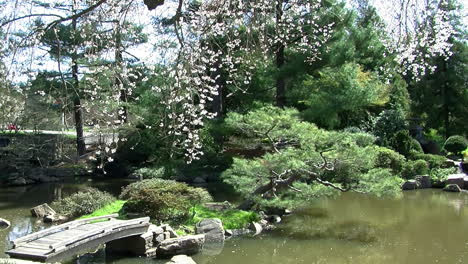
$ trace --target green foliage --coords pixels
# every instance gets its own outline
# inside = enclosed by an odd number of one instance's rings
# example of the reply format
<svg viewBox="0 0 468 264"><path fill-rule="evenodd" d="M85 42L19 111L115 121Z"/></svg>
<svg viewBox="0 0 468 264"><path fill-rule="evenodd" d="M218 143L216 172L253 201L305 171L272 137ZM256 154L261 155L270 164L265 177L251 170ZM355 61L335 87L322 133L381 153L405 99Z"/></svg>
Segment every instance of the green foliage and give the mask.
<svg viewBox="0 0 468 264"><path fill-rule="evenodd" d="M407 179L413 179L415 176L420 175L427 175L429 172L429 167L427 162L423 160L410 160L412 161L407 161L403 166L401 173L402 178Z"/></svg>
<svg viewBox="0 0 468 264"><path fill-rule="evenodd" d="M443 156L430 154L418 153L414 153L411 155L411 159L416 160L424 160L429 164L429 168L432 169L441 168L445 166L446 158Z"/></svg>
<svg viewBox="0 0 468 264"><path fill-rule="evenodd" d="M381 159L382 164L398 171L404 158L393 151L373 146L374 137L361 133L337 132L321 130L312 124L299 120L298 112L290 108L282 109L271 107L265 107L242 115L230 112L225 121L227 126L238 136L248 137L268 151L261 156L252 159L234 158L232 166L222 174L223 180L232 186L245 199L253 201L260 207L296 207L319 196L336 194L336 190L322 185L317 179L334 183L335 187L350 188L355 188L359 186L362 178L368 171L376 166L376 160ZM370 192L382 191L386 188L369 188L370 185L389 185L398 181L392 179L383 182L368 180L366 190ZM289 186L277 187L273 195L273 190L267 191L273 179L279 178L283 181L294 179ZM315 166L323 163L322 156L334 165L334 171L320 169ZM385 152L379 158L379 151ZM392 174L397 178L397 173Z"/></svg>
<svg viewBox="0 0 468 264"><path fill-rule="evenodd" d="M401 190L400 185L404 181L389 169L381 168L375 168L362 175L360 179L360 184L358 189L367 192L375 193L377 196L382 197L384 196L391 197L399 196L401 194Z"/></svg>
<svg viewBox="0 0 468 264"><path fill-rule="evenodd" d="M148 215L154 220L160 222L181 223L190 218L190 208L198 204L209 201L212 199L208 192L204 189L191 187L185 184L169 180L155 179L149 179L130 184L123 189L119 199L127 200L123 208L124 213L138 213Z"/></svg>
<svg viewBox="0 0 468 264"><path fill-rule="evenodd" d="M424 133L424 135L427 140L435 142L439 147L443 146L445 142L445 138L441 135L439 133L436 129L429 128L428 132Z"/></svg>
<svg viewBox="0 0 468 264"><path fill-rule="evenodd" d="M80 219L84 219L89 218L103 216L112 214L119 213L119 218L124 218L124 214L121 211L126 201L121 200L117 200L91 213L80 217Z"/></svg>
<svg viewBox="0 0 468 264"><path fill-rule="evenodd" d="M422 153L423 151L421 146L418 141L412 138L407 130L400 130L392 137L391 142L391 147L406 157L408 157L413 153Z"/></svg>
<svg viewBox="0 0 468 264"><path fill-rule="evenodd" d="M385 110L379 114L379 115L376 119L372 129L373 134L378 137L377 142L378 144L384 146L388 146L391 144L391 140L396 133L401 130L405 130L406 126L405 116L402 110Z"/></svg>
<svg viewBox="0 0 468 264"><path fill-rule="evenodd" d="M429 174L433 182L444 182L447 178L448 175L453 174L457 172L457 169L455 168L434 168L436 169L431 169Z"/></svg>
<svg viewBox="0 0 468 264"><path fill-rule="evenodd" d="M236 229L245 228L249 223L260 220L260 217L254 212L239 210L235 210L235 209L219 211L211 210L200 205L199 205L192 208L191 210L193 213L193 217L184 224L187 225L194 225L204 219L211 218L217 218L221 220L225 229Z"/></svg>
<svg viewBox="0 0 468 264"><path fill-rule="evenodd" d="M456 136L452 136L447 139L444 145L444 149L451 153L458 154L465 150L468 146L468 142L466 138L462 136L458 135L454 135Z"/></svg>
<svg viewBox="0 0 468 264"><path fill-rule="evenodd" d="M304 118L309 121L313 122L324 128L341 128L353 125L359 125L367 115L365 109L385 105L389 100L389 87L383 83L372 73L363 71L361 67L356 64L349 63L337 68L326 68L319 72L319 77L317 78L310 76L303 82L303 88L294 95L294 100L303 101L307 108L303 113Z"/></svg>
<svg viewBox="0 0 468 264"><path fill-rule="evenodd" d="M380 168L384 168L391 169L391 170L394 174L398 174L401 172L403 165L406 162L405 157L398 153L390 149L384 148L385 147L380 147L375 151L377 152L375 160L375 167Z"/></svg>
<svg viewBox="0 0 468 264"><path fill-rule="evenodd" d="M165 174L165 168L163 167L155 167L151 168L145 167L144 168L140 168L133 172L133 175L139 179L147 179L160 178L164 178Z"/></svg>
<svg viewBox="0 0 468 264"><path fill-rule="evenodd" d="M63 199L54 201L51 205L59 214L70 217L77 217L91 213L115 201L115 198L109 193L100 191L94 188L88 188L87 190L81 191Z"/></svg>

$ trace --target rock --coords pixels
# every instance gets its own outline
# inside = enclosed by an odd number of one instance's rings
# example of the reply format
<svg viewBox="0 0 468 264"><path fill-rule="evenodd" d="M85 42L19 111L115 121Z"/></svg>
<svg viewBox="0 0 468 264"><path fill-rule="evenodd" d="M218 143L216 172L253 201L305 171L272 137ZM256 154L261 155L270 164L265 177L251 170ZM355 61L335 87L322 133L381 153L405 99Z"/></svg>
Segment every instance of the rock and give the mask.
<svg viewBox="0 0 468 264"><path fill-rule="evenodd" d="M281 222L281 220L282 220L280 216L276 215L272 215L268 217L268 221L271 223L276 224Z"/></svg>
<svg viewBox="0 0 468 264"><path fill-rule="evenodd" d="M56 212L46 203L40 205L30 209L32 216L35 217L43 218L49 215L56 215Z"/></svg>
<svg viewBox="0 0 468 264"><path fill-rule="evenodd" d="M212 210L219 211L227 210L232 208L232 204L227 201L225 201L221 203L205 203L204 206L205 207Z"/></svg>
<svg viewBox="0 0 468 264"><path fill-rule="evenodd" d="M421 189L432 188L431 179L429 175L419 175L415 177L415 179L417 183Z"/></svg>
<svg viewBox="0 0 468 264"><path fill-rule="evenodd" d="M404 182L401 187L402 190L414 190L419 188L418 183L414 180L409 180L405 182Z"/></svg>
<svg viewBox="0 0 468 264"><path fill-rule="evenodd" d="M25 178L21 177L17 178L11 181L10 184L12 186L21 186L26 185L28 184Z"/></svg>
<svg viewBox="0 0 468 264"><path fill-rule="evenodd" d="M444 191L451 192L460 192L462 191L460 187L456 184L449 184L443 188Z"/></svg>
<svg viewBox="0 0 468 264"><path fill-rule="evenodd" d="M205 241L209 243L214 242L221 242L225 240L224 229L221 220L216 218L212 218L214 219L205 219L199 222L195 227L196 234L205 234Z"/></svg>
<svg viewBox="0 0 468 264"><path fill-rule="evenodd" d="M56 214L50 214L52 215L48 215L43 218L43 221L46 223L65 222L68 221L68 218L64 216Z"/></svg>
<svg viewBox="0 0 468 264"><path fill-rule="evenodd" d="M184 255L192 255L198 253L201 249L205 241L205 235L191 235L177 238L173 238L165 240L161 242L157 249L157 256L165 257L179 255L183 254Z"/></svg>
<svg viewBox="0 0 468 264"><path fill-rule="evenodd" d="M463 173L468 174L468 162L464 161L466 162L462 162L460 165L462 172L465 172Z"/></svg>
<svg viewBox="0 0 468 264"><path fill-rule="evenodd" d="M0 219L0 229L6 229L11 226L11 224L8 220L1 218Z"/></svg>
<svg viewBox="0 0 468 264"><path fill-rule="evenodd" d="M254 222L253 222L249 225L249 229L255 234L253 235L259 235L263 230L263 229L260 223Z"/></svg>
<svg viewBox="0 0 468 264"><path fill-rule="evenodd" d="M225 230L225 235L230 237L234 237L238 236L247 235L252 233L252 231L246 228L241 228L243 229L229 229Z"/></svg>
<svg viewBox="0 0 468 264"><path fill-rule="evenodd" d="M169 226L166 227L166 231L169 235L169 238L175 238L179 237L173 229Z"/></svg>
<svg viewBox="0 0 468 264"><path fill-rule="evenodd" d="M179 255L172 257L170 261L168 262L165 263L167 264L196 264L196 263L192 258L185 255Z"/></svg>
<svg viewBox="0 0 468 264"><path fill-rule="evenodd" d="M458 185L461 188L463 188L465 183L464 184L464 180L465 174L461 173L459 174L452 174L447 177L446 183L447 185L454 184Z"/></svg>
<svg viewBox="0 0 468 264"><path fill-rule="evenodd" d="M457 167L457 165L455 161L450 159L447 159L444 163L444 167L449 168L453 167Z"/></svg>
<svg viewBox="0 0 468 264"><path fill-rule="evenodd" d="M200 177L195 177L197 178L193 179L193 183L196 184L205 184L206 182L206 180L204 178Z"/></svg>
<svg viewBox="0 0 468 264"><path fill-rule="evenodd" d="M165 237L164 233L160 233L162 234L155 235L153 239L153 243L156 245L158 245L167 238Z"/></svg>

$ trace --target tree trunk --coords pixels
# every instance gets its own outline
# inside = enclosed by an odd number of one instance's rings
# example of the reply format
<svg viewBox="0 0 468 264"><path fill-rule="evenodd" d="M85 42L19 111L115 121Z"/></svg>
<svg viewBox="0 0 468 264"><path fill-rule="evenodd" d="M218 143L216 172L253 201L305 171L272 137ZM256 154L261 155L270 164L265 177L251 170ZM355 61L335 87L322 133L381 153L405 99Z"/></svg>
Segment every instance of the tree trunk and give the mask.
<svg viewBox="0 0 468 264"><path fill-rule="evenodd" d="M75 93L73 101L74 107L74 115L76 132L77 140L76 138L77 146L77 150L78 156L82 156L86 153L86 149L83 132L83 112L79 92L78 66L77 61L78 57L77 52L77 38L76 34L77 24L77 20L75 17L72 21L72 25L74 38L74 48L73 46L74 51L72 57L72 75L74 83L74 93ZM75 14L76 11L75 6L76 3L75 0L73 2L73 13Z"/></svg>
<svg viewBox="0 0 468 264"><path fill-rule="evenodd" d="M124 85L122 80L122 76L123 66L122 67L123 58L121 48L122 50L121 38L121 34L119 21L116 21L117 25L116 26L116 39L115 60L116 68L118 72L116 75L115 82L116 87L120 90L120 101L123 105L119 108L118 117L121 125L127 122L128 115L128 111L125 105L127 101L128 97L128 93Z"/></svg>
<svg viewBox="0 0 468 264"><path fill-rule="evenodd" d="M284 55L285 47L283 43L279 43L276 52L276 65L278 73L276 79L276 105L281 108L285 106L286 102L286 85L284 76L280 73L285 62L285 53ZM283 0L277 0L276 13L277 34L281 33L278 30L280 21L281 22L283 14L282 6L283 4Z"/></svg>

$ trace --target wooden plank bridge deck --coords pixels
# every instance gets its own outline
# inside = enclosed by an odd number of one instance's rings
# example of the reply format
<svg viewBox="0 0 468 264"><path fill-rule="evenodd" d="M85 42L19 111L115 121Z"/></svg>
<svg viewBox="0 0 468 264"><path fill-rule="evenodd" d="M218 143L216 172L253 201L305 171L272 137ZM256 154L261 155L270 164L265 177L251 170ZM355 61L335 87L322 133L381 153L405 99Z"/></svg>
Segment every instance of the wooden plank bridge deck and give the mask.
<svg viewBox="0 0 468 264"><path fill-rule="evenodd" d="M49 261L56 261L82 252L87 249L92 249L100 245L116 239L143 234L148 230L149 222L149 217L127 220L119 220L115 218L119 215L109 215L107 216L97 217L73 221L52 227L17 239L12 242L14 247L6 252L10 257L24 259L40 261L44 262Z"/></svg>

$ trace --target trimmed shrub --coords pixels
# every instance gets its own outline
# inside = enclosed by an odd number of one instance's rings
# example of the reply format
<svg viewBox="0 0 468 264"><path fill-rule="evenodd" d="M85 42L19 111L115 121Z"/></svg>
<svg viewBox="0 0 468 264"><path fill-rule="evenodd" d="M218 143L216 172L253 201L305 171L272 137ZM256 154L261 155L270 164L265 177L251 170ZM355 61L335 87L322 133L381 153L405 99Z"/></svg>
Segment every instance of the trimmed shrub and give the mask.
<svg viewBox="0 0 468 264"><path fill-rule="evenodd" d="M63 199L55 201L50 206L58 213L65 216L72 217L77 217L91 213L117 200L110 194L99 190L94 188L87 188L87 190L81 191Z"/></svg>
<svg viewBox="0 0 468 264"><path fill-rule="evenodd" d="M398 152L406 157L410 156L410 154L415 153L422 153L423 151L421 145L414 139L410 136L408 131L406 130L399 130L394 136L391 141L391 144L392 148Z"/></svg>
<svg viewBox="0 0 468 264"><path fill-rule="evenodd" d="M414 160L425 160L428 164L430 169L441 168L445 166L445 163L446 159L444 156L429 154L418 153L414 153L411 155L411 159Z"/></svg>
<svg viewBox="0 0 468 264"><path fill-rule="evenodd" d="M417 175L425 175L429 173L429 167L427 162L423 160L417 160L413 161L409 161L405 163L404 164L401 173L402 178L408 179L412 179Z"/></svg>
<svg viewBox="0 0 468 264"><path fill-rule="evenodd" d="M456 136L452 136L447 139L444 145L444 149L449 152L456 154L458 154L465 150L468 146L468 142L467 141L463 136L455 135Z"/></svg>
<svg viewBox="0 0 468 264"><path fill-rule="evenodd" d="M190 187L186 184L176 182L171 180L153 179L149 179L130 184L124 188L119 198L127 201L123 207L124 213L137 213L144 214L159 222L180 223L188 220L191 216L190 209L195 205L212 200L209 193L205 190L201 188Z"/></svg>
<svg viewBox="0 0 468 264"><path fill-rule="evenodd" d="M393 173L397 173L397 174L401 172L403 164L405 163L405 157L398 153L390 149L384 148L382 147L377 150L377 154L374 163L376 168L386 168L391 169Z"/></svg>

